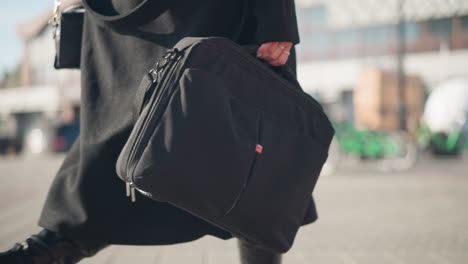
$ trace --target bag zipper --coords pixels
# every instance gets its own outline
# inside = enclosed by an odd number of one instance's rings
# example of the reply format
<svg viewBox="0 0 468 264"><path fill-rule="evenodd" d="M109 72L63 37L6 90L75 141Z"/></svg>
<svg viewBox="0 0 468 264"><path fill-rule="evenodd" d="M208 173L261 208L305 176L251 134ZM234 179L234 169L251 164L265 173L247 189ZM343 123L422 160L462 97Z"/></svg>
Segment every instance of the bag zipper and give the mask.
<svg viewBox="0 0 468 264"><path fill-rule="evenodd" d="M152 100L147 104L156 105L162 100L162 95L167 91L167 84L172 78L175 71L176 65L181 59L183 54L177 49L175 49L170 51L162 58L158 62L155 68L149 71L149 74L153 81L147 91L149 94L162 80L165 83L161 83L161 89L148 99L144 98L143 105L147 101ZM144 195L149 197L153 196L149 193L138 189L135 184L132 175L137 165L131 166L131 162L137 158L137 154L141 148L139 143L148 135L148 128L151 123L152 117L158 108L159 107L155 107L146 115L140 127L131 149L129 152L129 157L126 163L126 169L127 173L126 182L126 193L127 197L130 197L132 202L136 201L135 189ZM170 71L166 71L167 68Z"/></svg>

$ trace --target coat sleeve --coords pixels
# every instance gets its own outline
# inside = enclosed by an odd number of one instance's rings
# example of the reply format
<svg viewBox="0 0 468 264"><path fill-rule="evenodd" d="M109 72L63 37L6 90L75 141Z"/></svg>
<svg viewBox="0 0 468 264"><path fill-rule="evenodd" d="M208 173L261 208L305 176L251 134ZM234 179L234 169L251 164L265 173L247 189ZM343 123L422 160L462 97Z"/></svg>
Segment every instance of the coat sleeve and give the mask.
<svg viewBox="0 0 468 264"><path fill-rule="evenodd" d="M251 0L253 5L253 10L256 21L256 25L255 36L257 43L274 42L278 41L291 42L295 44L299 43L300 39L299 38L298 28L294 0Z"/></svg>

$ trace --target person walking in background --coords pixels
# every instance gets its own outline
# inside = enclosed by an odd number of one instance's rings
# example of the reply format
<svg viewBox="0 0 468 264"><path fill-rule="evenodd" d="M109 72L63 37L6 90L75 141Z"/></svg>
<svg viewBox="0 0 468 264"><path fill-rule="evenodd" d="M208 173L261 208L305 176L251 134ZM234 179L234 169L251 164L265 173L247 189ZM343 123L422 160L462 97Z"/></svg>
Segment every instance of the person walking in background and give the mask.
<svg viewBox="0 0 468 264"><path fill-rule="evenodd" d="M158 58L182 38L189 37L219 36L228 38L239 44L259 44L258 57L266 61L273 67L288 64L295 72L296 64L294 45L299 42L294 0L145 0L82 0L85 12L81 57L81 96L80 135L67 155L52 184L39 221L42 231L0 255L0 264L25 263L58 263L65 264L76 263L86 257L90 257L110 244L133 245L167 245L196 240L206 235L210 235L223 239L233 238L231 234L167 203L157 202L141 195L134 204L125 195L125 186L118 178L115 171L116 160L135 122L132 116L132 102L141 77L154 64L154 59ZM245 241L239 241L241 260L244 264L266 264L281 263L281 255L261 248ZM303 225L317 220L315 207L311 199Z"/></svg>

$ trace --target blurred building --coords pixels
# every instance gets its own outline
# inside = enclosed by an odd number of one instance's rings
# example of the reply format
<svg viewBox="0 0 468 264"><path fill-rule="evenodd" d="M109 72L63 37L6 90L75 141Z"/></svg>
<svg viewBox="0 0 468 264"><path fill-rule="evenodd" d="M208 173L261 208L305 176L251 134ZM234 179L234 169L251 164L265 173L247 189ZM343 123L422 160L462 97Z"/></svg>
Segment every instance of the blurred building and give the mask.
<svg viewBox="0 0 468 264"><path fill-rule="evenodd" d="M54 29L48 22L52 16L52 5L51 9L39 16L28 21L23 22L18 25L17 30L18 34L24 42L24 53L21 65L21 75L20 73L21 86L25 87L40 86L54 86L57 88L60 104L66 105L71 104L78 104L80 95L80 75L78 70L55 70L53 66L55 53L55 43L53 39L53 33ZM62 1L62 9L67 8L74 1Z"/></svg>
<svg viewBox="0 0 468 264"><path fill-rule="evenodd" d="M24 51L19 74L19 87L8 87L0 90L0 153L17 153L25 150L31 152L40 152L51 149L56 150L64 150L68 149L76 137L79 130L78 121L80 93L80 74L78 70L55 70L53 66L55 54L55 44L53 38L54 29L48 22L52 16L52 1L51 9L35 18L21 23L17 27L18 36L24 41ZM64 0L62 4L62 10L73 4L77 0ZM72 111L71 117L64 118L64 112L68 113Z"/></svg>
<svg viewBox="0 0 468 264"><path fill-rule="evenodd" d="M298 75L304 89L325 99L337 100L344 91L352 91L358 82L363 69L376 68L395 73L397 66L396 54L398 49L398 19L404 19L404 32L403 36L405 49L404 68L407 74L421 77L427 88L430 89L449 77L468 76L468 68L465 64L468 60L468 1L464 0L311 0L296 0L297 9L301 38L301 42L298 46L298 59L300 64Z"/></svg>

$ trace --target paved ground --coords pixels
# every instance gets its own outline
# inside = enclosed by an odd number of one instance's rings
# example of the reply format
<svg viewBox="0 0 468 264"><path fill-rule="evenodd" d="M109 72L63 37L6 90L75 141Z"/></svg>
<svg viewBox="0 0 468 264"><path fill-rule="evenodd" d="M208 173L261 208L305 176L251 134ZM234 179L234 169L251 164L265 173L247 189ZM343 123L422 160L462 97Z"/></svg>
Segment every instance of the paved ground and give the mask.
<svg viewBox="0 0 468 264"><path fill-rule="evenodd" d="M412 170L402 173L380 173L367 165L346 165L335 175L321 178L315 193L320 215L319 222L302 228L292 250L285 255L285 264L303 264L307 263L342 264L464 264L468 263L468 156L460 160L439 160L427 159L422 161ZM40 230L35 224L50 182L63 156L46 156L42 157L0 158L0 250L5 250L18 240L26 238L28 234ZM194 242L174 246L156 247L113 246L103 251L93 258L80 262L86 264L150 264L198 264L221 264L239 263L235 241L222 241L211 237L207 237Z"/></svg>

